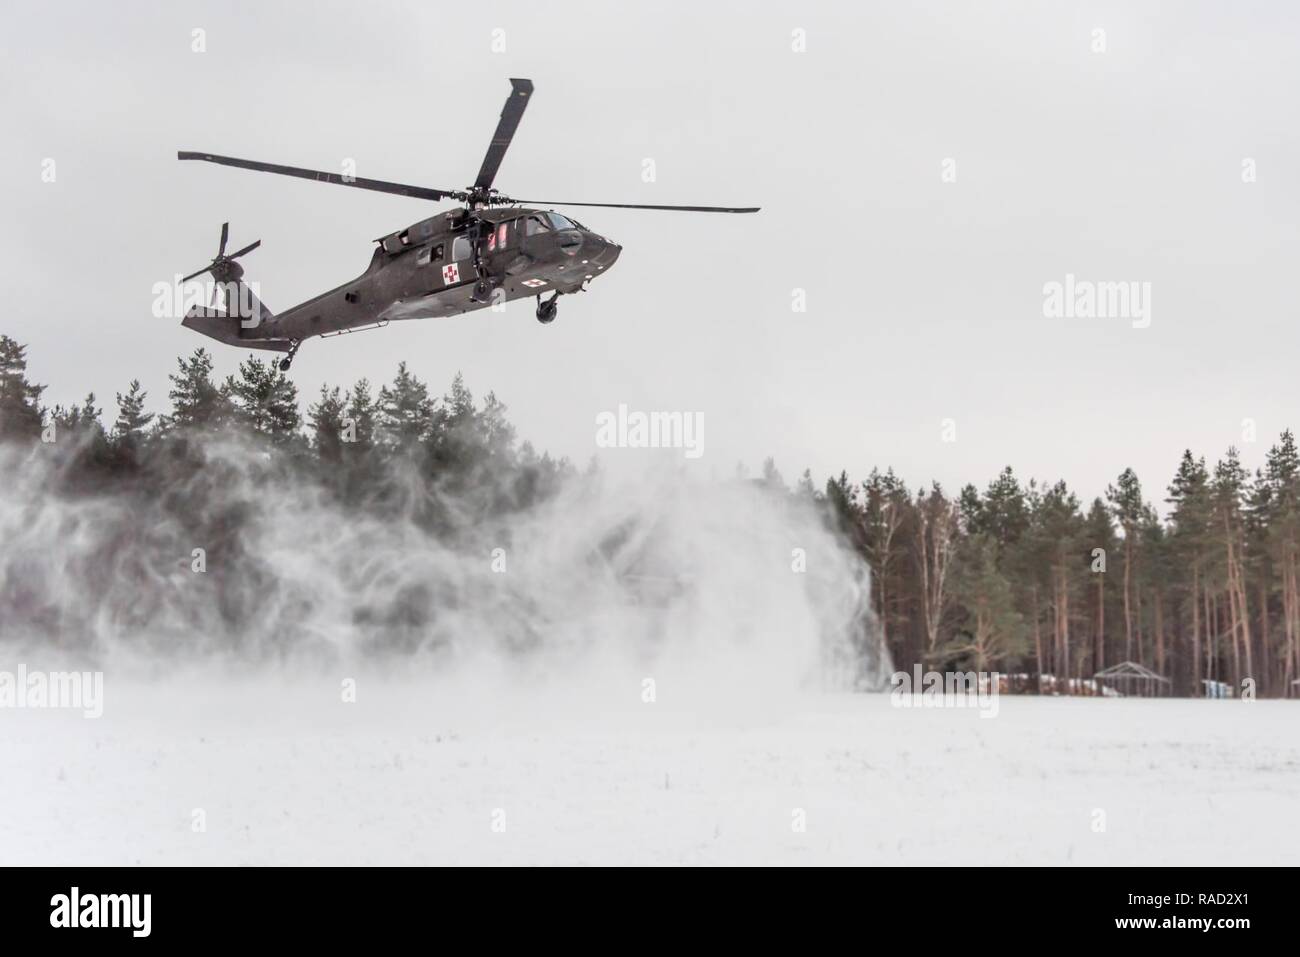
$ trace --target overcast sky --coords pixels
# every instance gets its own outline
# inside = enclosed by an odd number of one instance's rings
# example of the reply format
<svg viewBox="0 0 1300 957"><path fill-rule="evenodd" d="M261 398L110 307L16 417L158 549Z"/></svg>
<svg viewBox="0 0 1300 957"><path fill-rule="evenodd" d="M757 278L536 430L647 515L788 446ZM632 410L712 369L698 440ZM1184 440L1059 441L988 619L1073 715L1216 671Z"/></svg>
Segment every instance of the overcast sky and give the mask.
<svg viewBox="0 0 1300 957"><path fill-rule="evenodd" d="M724 474L773 454L786 476L893 465L909 482L984 483L1005 463L1027 477L1065 478L1087 498L1131 464L1158 501L1185 446L1214 458L1235 443L1253 468L1279 429L1298 426L1296 265L1300 260L1300 17L1290 3L433 3L103 4L7 4L0 43L5 301L0 330L29 345L30 370L52 405L93 389L113 418L113 394L139 376L161 409L177 356L206 345L223 377L247 356L151 314L153 285L208 263L223 219L231 222L231 247L263 240L243 264L277 312L362 272L378 236L431 215L435 204L174 159L183 148L337 171L353 157L358 175L447 188L466 186L476 173L513 75L534 79L536 92L496 183L516 196L613 202L762 205L756 217L574 209L592 228L625 246L621 261L586 294L561 300L558 321L540 326L530 304L304 344L292 372L307 404L323 382L388 381L402 358L440 394L460 369L476 394L495 389L524 438L583 463L595 452L595 415L617 407L702 413L705 455L690 466ZM1150 282L1150 321L1044 317L1044 284L1078 280ZM793 289L806 289L807 312L792 312ZM606 451L615 468L643 452ZM1243 419L1255 421L1259 440L1243 442ZM193 30L205 30L206 52L193 52ZM657 181L643 182L643 160L654 160ZM55 160L55 182L42 182L45 159Z"/></svg>

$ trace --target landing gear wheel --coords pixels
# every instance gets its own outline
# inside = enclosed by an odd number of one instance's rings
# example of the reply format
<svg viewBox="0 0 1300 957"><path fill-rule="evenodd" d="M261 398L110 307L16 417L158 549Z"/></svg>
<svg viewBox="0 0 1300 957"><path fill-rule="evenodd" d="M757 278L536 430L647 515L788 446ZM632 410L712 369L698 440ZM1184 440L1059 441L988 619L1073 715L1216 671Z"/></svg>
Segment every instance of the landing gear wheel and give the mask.
<svg viewBox="0 0 1300 957"><path fill-rule="evenodd" d="M558 309L557 304L558 292L550 299L544 302L539 295L536 313L537 320L541 323L548 324L553 321L556 317Z"/></svg>
<svg viewBox="0 0 1300 957"><path fill-rule="evenodd" d="M490 301L492 296L492 284L489 279L485 277L481 277L476 282L474 286L471 298L475 301L482 303L486 303Z"/></svg>

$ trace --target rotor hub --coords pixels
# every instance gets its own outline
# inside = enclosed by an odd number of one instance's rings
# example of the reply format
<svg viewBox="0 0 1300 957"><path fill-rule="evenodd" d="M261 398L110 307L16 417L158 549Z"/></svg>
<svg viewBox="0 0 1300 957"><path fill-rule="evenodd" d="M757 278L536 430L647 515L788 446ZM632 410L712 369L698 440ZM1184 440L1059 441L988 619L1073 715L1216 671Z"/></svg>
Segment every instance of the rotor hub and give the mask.
<svg viewBox="0 0 1300 957"><path fill-rule="evenodd" d="M508 205L515 202L494 188L479 186L471 186L466 188L458 198L462 198L468 208L475 209L501 205Z"/></svg>

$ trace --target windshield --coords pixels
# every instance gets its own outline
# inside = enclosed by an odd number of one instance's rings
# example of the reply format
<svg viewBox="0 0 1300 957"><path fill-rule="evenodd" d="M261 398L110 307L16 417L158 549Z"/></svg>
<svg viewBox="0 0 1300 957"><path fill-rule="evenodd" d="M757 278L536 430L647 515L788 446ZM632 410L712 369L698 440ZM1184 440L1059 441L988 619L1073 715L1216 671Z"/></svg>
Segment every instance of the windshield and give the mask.
<svg viewBox="0 0 1300 957"><path fill-rule="evenodd" d="M548 215L555 229L559 230L566 229L578 229L576 224L562 215L551 211Z"/></svg>

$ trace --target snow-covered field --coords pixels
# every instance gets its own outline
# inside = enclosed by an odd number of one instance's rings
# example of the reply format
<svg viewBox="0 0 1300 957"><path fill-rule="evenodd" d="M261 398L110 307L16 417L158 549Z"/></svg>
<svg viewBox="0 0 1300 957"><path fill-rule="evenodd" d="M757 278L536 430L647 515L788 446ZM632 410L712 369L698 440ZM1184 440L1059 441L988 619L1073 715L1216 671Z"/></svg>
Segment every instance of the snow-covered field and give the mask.
<svg viewBox="0 0 1300 957"><path fill-rule="evenodd" d="M356 703L342 703L339 680L170 679L108 688L101 720L66 711L0 710L0 759L5 770L0 815L0 864L1166 864L1285 864L1300 859L1300 708L1293 702L1115 700L1001 697L995 719L971 710L908 710L893 708L887 695L768 696L739 693L700 707L659 690L656 703L644 703L639 685L582 694L484 683L454 692L411 680L359 679Z"/></svg>

